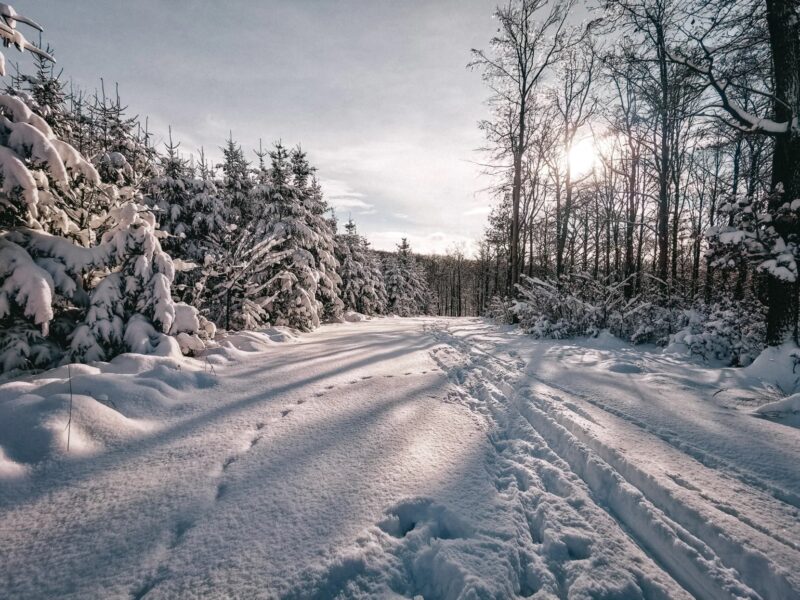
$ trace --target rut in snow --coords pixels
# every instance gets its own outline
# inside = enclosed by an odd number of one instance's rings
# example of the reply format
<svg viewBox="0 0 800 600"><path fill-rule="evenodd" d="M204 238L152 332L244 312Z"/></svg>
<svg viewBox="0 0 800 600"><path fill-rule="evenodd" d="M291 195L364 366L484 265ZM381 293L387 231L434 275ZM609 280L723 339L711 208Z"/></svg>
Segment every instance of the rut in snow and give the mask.
<svg viewBox="0 0 800 600"><path fill-rule="evenodd" d="M799 557L796 544L784 536L742 516L739 522L748 531L738 537L716 524L721 518L734 519L740 516L720 502L706 503L726 514L714 517L680 501L656 479L637 469L622 454L598 441L586 428L595 424L591 416L577 405L552 394L552 389L526 372L525 365L513 356L506 360L448 333L445 328L433 327L434 335L445 345L435 351L442 366L449 369L454 383L464 390L461 400L472 409L483 412L504 435L511 428L516 438L532 434L543 439L547 445L588 487L595 502L607 512L631 538L694 596L717 598L739 597L790 598L797 593L796 583L779 564L790 564ZM530 430L521 436L513 418L522 417L530 426ZM788 523L792 522L791 511L783 510ZM528 460L523 450L515 460ZM782 560L776 563L771 559L775 554Z"/></svg>

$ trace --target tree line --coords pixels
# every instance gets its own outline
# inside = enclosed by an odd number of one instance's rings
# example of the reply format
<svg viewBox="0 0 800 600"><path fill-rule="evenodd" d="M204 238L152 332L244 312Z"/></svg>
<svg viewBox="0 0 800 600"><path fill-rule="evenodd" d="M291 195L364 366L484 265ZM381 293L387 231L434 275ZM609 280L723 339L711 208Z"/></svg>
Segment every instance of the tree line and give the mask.
<svg viewBox="0 0 800 600"><path fill-rule="evenodd" d="M170 131L162 148L145 120L129 113L116 88L109 90L101 79L99 90L89 94L66 83L56 69L52 48L42 49L27 41L18 23L42 31L39 25L2 4L0 34L8 45L34 53L34 66L28 74L16 68L0 98L0 371L49 367L68 361L108 360L122 352L168 351L173 345L185 352L199 351L219 327L232 330L278 325L310 330L325 321L340 321L352 310L368 315L395 314L406 316L429 312L431 297L422 267L405 239L394 253L376 254L351 220L340 233L307 155L301 147L288 148L280 142L255 150L250 158L231 135L220 150L221 160L214 163L201 148L196 156L185 157Z"/></svg>
<svg viewBox="0 0 800 600"><path fill-rule="evenodd" d="M476 253L477 287L482 288L477 313L496 308L555 294L591 306L593 325L609 323L597 316L612 305L629 337L648 320L660 323L640 339L668 343L670 336L690 326L695 334L708 335L709 324L734 311L741 319L728 318L726 327L758 339L757 344L777 345L798 337L798 229L800 221L800 28L797 3L791 0L616 0L580 5L574 0L512 0L496 8L497 32L486 49L474 50L470 66L482 76L488 90L489 117L478 125L485 132L484 165L498 200ZM564 316L543 309L537 318L555 322ZM579 23L575 14L586 8L590 17Z"/></svg>

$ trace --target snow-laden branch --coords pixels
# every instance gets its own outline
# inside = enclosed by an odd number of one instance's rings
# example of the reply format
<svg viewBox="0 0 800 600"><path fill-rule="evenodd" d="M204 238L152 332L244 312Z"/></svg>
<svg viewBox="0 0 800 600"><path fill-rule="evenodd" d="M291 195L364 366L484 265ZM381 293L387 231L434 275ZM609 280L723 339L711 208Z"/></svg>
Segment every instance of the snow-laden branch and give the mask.
<svg viewBox="0 0 800 600"><path fill-rule="evenodd" d="M710 54L707 49L703 46L704 51L709 62L709 67L703 67L686 58L667 51L668 59L677 64L684 66L694 72L705 77L709 84L716 91L721 103L721 107L736 120L735 126L740 130L746 133L758 133L771 136L785 134L792 128L796 129L798 125L796 116L791 122L777 122L773 120L756 116L743 109L739 104L728 95L728 83L717 79L713 72L713 65Z"/></svg>

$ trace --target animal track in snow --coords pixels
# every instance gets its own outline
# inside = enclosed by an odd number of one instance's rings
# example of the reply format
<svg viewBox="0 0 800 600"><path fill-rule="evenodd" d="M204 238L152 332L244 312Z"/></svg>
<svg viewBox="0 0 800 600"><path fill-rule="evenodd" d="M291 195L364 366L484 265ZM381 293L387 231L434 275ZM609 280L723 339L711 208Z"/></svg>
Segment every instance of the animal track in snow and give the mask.
<svg viewBox="0 0 800 600"><path fill-rule="evenodd" d="M221 483L217 485L216 491L215 500L219 500L227 493L228 489L228 485L224 483Z"/></svg>
<svg viewBox="0 0 800 600"><path fill-rule="evenodd" d="M281 417L284 418L289 415L292 411L292 409L285 409L281 411Z"/></svg>

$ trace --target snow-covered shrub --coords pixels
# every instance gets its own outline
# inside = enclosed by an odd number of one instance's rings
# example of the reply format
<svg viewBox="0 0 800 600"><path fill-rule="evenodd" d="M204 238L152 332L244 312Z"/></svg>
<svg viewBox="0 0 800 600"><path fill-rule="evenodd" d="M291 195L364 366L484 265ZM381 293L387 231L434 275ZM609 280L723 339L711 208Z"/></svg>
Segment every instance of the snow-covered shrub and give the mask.
<svg viewBox="0 0 800 600"><path fill-rule="evenodd" d="M518 285L519 296L511 310L523 329L538 337L562 338L585 335L595 335L602 329L607 327L623 301L622 288L620 284L606 286L583 274L574 274L562 277L559 281L548 281L522 276L522 283Z"/></svg>
<svg viewBox="0 0 800 600"><path fill-rule="evenodd" d="M708 235L710 245L709 254L713 266L720 268L734 268L742 258L752 263L757 271L763 272L772 277L788 282L796 282L798 273L797 260L800 255L800 242L795 234L781 237L776 228L776 222L797 223L800 218L800 199L789 198L786 202L781 185L775 191L769 194L754 196L739 196L720 206L719 213L728 217L720 221L725 224L709 228Z"/></svg>
<svg viewBox="0 0 800 600"><path fill-rule="evenodd" d="M720 303L708 307L700 306L687 312L688 324L670 338L669 350L677 351L683 349L687 352L699 356L709 361L717 361L732 366L748 366L760 354L764 347L766 330L764 309L759 303L753 301L742 304Z"/></svg>
<svg viewBox="0 0 800 600"><path fill-rule="evenodd" d="M516 318L513 309L515 303L508 298L497 296L493 296L485 313L485 316L501 324L510 324L514 322Z"/></svg>
<svg viewBox="0 0 800 600"><path fill-rule="evenodd" d="M678 305L672 306L664 306L656 302L634 298L621 307L612 314L608 322L608 327L615 336L628 340L635 344L650 343L665 346L669 343L670 336L686 326L688 319L684 308Z"/></svg>

